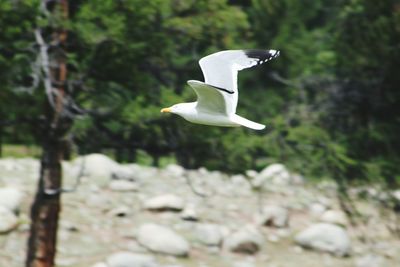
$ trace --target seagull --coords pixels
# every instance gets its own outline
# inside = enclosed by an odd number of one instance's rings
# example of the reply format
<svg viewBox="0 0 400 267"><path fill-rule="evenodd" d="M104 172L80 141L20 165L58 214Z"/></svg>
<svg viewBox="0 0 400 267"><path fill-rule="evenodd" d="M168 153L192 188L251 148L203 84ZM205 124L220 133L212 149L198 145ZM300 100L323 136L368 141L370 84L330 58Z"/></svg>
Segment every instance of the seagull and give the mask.
<svg viewBox="0 0 400 267"><path fill-rule="evenodd" d="M251 121L236 114L236 109L238 101L238 92L237 79L238 71L260 65L278 56L280 52L276 50L266 50L253 49L249 50L227 50L214 53L200 59L199 64L204 76L205 82L194 80L187 81L188 85L194 90L197 96L197 102L183 103L176 104L168 108L161 109L161 113L171 113L176 114L193 123L207 125L227 127L235 127L244 126L256 130L261 130L265 128L264 125Z"/></svg>

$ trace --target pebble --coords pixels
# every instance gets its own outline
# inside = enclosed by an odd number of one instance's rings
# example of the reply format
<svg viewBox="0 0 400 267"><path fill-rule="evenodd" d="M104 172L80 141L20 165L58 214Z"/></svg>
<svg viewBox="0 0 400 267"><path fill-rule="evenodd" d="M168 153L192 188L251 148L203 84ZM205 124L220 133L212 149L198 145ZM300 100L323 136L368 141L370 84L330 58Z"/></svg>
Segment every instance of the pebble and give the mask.
<svg viewBox="0 0 400 267"><path fill-rule="evenodd" d="M165 195L160 195L147 200L144 204L145 209L147 209L153 211L182 211L184 207L184 202L182 198L177 196L173 194L163 194Z"/></svg>

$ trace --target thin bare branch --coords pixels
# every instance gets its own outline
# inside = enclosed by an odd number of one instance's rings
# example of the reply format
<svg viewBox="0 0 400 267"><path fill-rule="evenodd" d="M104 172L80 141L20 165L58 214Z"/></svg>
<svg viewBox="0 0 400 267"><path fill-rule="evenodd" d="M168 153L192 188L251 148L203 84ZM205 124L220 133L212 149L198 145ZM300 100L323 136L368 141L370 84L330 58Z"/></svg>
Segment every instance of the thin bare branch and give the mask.
<svg viewBox="0 0 400 267"><path fill-rule="evenodd" d="M48 46L45 42L42 36L41 31L40 29L35 29L34 33L35 35L36 41L38 44L40 48L40 65L42 68L44 74L43 81L45 87L45 91L49 102L52 107L54 108L55 106L54 95L53 96L54 91L52 87L49 58L48 53Z"/></svg>

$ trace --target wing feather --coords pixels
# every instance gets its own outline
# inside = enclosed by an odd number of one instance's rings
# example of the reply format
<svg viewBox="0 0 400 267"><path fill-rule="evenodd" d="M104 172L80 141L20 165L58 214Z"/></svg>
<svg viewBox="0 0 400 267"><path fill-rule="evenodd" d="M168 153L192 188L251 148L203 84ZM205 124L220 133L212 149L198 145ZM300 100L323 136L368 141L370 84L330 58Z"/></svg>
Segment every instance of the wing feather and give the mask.
<svg viewBox="0 0 400 267"><path fill-rule="evenodd" d="M208 85L204 83L199 81L190 80L187 82L195 92L197 96L197 104L196 108L200 111L206 113L214 113L227 114L227 108L224 96L224 94L229 94L229 91L224 92L226 89Z"/></svg>
<svg viewBox="0 0 400 267"><path fill-rule="evenodd" d="M204 76L205 82L207 84L226 89L226 90L235 92L235 94L223 94L226 104L228 113L235 113L238 99L237 77L238 71L262 64L278 56L280 51L272 50L257 50L228 50L215 53L202 58L199 62L201 68Z"/></svg>

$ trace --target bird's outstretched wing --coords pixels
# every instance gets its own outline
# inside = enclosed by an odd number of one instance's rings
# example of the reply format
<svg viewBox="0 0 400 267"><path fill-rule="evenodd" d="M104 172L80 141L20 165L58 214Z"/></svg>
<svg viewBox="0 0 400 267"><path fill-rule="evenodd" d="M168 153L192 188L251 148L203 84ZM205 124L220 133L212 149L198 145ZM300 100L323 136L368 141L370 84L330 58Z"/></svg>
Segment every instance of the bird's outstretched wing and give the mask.
<svg viewBox="0 0 400 267"><path fill-rule="evenodd" d="M197 109L203 112L208 113L218 113L227 114L227 109L226 102L224 98L224 92L229 94L234 93L222 88L212 86L199 81L189 80L187 83L192 87L195 92L197 96Z"/></svg>
<svg viewBox="0 0 400 267"><path fill-rule="evenodd" d="M226 101L227 109L227 113L235 113L238 99L237 78L237 74L240 70L262 64L278 56L279 56L279 51L273 50L255 50L228 50L215 53L202 58L199 62L201 68L205 79L205 83L214 86L226 89L226 90L234 92L234 94L223 94Z"/></svg>

